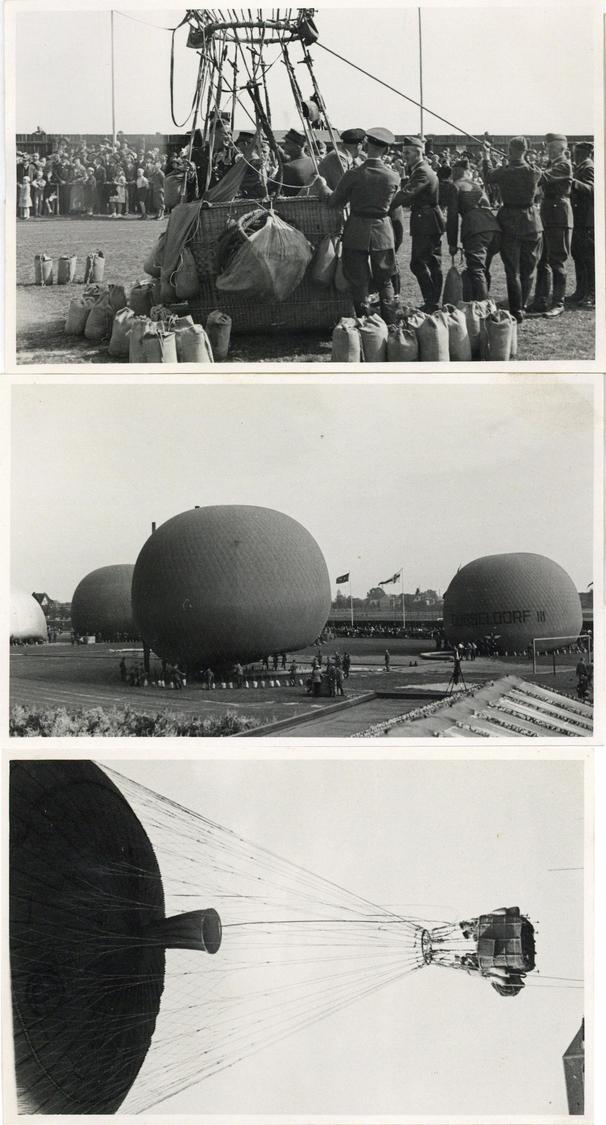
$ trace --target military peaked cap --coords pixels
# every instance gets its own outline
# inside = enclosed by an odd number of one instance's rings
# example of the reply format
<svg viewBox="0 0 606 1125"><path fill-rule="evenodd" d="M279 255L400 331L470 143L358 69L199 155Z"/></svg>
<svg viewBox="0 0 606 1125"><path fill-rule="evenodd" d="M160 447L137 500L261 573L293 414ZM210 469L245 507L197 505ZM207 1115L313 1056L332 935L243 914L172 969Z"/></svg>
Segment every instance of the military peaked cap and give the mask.
<svg viewBox="0 0 606 1125"><path fill-rule="evenodd" d="M373 143L387 147L395 143L395 137L390 130L380 127L374 127L366 131L366 138Z"/></svg>
<svg viewBox="0 0 606 1125"><path fill-rule="evenodd" d="M575 144L575 151L594 151L594 143L589 141L580 141Z"/></svg>
<svg viewBox="0 0 606 1125"><path fill-rule="evenodd" d="M403 138L401 144L405 147L414 147L419 149L423 151L425 147L425 143L421 138L414 136L407 136Z"/></svg>
<svg viewBox="0 0 606 1125"><path fill-rule="evenodd" d="M567 138L564 134L558 133L546 133L546 141L548 144L554 142L559 142L567 144Z"/></svg>
<svg viewBox="0 0 606 1125"><path fill-rule="evenodd" d="M344 144L355 144L363 142L366 137L366 132L360 128L352 128L344 130L341 134L341 139Z"/></svg>
<svg viewBox="0 0 606 1125"><path fill-rule="evenodd" d="M301 147L305 146L306 140L305 135L293 128L290 128L284 136L284 141L289 141Z"/></svg>
<svg viewBox="0 0 606 1125"><path fill-rule="evenodd" d="M528 144L527 139L523 136L512 137L509 143L509 149L522 152L528 150Z"/></svg>

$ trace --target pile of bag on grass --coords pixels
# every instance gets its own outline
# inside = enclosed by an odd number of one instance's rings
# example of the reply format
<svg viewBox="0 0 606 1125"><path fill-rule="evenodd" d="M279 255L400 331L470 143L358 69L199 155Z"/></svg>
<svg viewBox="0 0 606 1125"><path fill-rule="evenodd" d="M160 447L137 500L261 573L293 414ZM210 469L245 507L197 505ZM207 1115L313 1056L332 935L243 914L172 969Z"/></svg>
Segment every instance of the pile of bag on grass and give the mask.
<svg viewBox="0 0 606 1125"><path fill-rule="evenodd" d="M438 311L428 314L416 308L404 307L396 314L395 323L389 325L376 313L363 317L344 317L337 323L332 336L332 362L347 363L467 362L471 360L496 361L508 361L517 358L517 323L507 310L498 310L494 300L488 299L481 301L467 301L458 305L446 304Z"/></svg>
<svg viewBox="0 0 606 1125"><path fill-rule="evenodd" d="M76 282L77 262L77 255L62 255L58 258L56 276L54 259L45 253L35 255L34 262L34 279L35 285L44 287L52 285L56 281L57 285L71 284ZM86 258L83 281L85 285L91 283L99 283L103 281L105 265L105 258L102 250L89 252Z"/></svg>

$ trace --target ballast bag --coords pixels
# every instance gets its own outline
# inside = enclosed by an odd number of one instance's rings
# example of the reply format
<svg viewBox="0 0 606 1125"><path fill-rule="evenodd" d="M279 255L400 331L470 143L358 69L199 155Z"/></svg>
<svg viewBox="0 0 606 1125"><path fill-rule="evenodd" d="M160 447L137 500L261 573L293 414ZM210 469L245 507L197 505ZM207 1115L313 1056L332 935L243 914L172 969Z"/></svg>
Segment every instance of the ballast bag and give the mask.
<svg viewBox="0 0 606 1125"><path fill-rule="evenodd" d="M153 297L153 283L148 281L137 281L132 288L129 297L129 305L134 312L136 316L147 316L154 304Z"/></svg>
<svg viewBox="0 0 606 1125"><path fill-rule="evenodd" d="M89 282L95 283L99 283L103 281L105 266L105 260L102 249L88 254L86 260L84 280L85 284Z"/></svg>
<svg viewBox="0 0 606 1125"><path fill-rule="evenodd" d="M88 316L92 307L93 302L85 297L80 296L71 300L65 324L65 333L68 335L79 336L83 336Z"/></svg>
<svg viewBox="0 0 606 1125"><path fill-rule="evenodd" d="M411 328L400 325L395 325L389 327L387 343L387 362L414 362L418 360L419 348L416 332Z"/></svg>
<svg viewBox="0 0 606 1125"><path fill-rule="evenodd" d="M216 280L216 289L232 292L242 292L260 300L272 299L283 301L297 288L313 255L313 249L303 234L274 214L269 213L261 227L249 236L245 232L243 222L251 216L243 216L238 224L246 238L226 268Z"/></svg>
<svg viewBox="0 0 606 1125"><path fill-rule="evenodd" d="M53 269L54 263L52 257L48 256L46 253L35 255L34 263L35 279L36 286L45 286L53 284Z"/></svg>
<svg viewBox="0 0 606 1125"><path fill-rule="evenodd" d="M133 310L128 308L122 308L116 313L114 318L111 337L108 350L110 355L116 358L129 359L130 343L129 337L131 328L135 317Z"/></svg>
<svg viewBox="0 0 606 1125"><path fill-rule="evenodd" d="M486 359L493 361L507 361L511 359L512 337L512 323L513 319L506 310L499 310L495 313L491 313L486 319Z"/></svg>
<svg viewBox="0 0 606 1125"><path fill-rule="evenodd" d="M444 304L448 304L457 306L463 302L463 285L461 275L453 262L447 273L445 281L442 300Z"/></svg>
<svg viewBox="0 0 606 1125"><path fill-rule="evenodd" d="M199 278L195 261L191 250L186 246L181 252L180 263L174 275L173 280L176 295L177 299L182 300L193 298L198 295L200 288Z"/></svg>
<svg viewBox="0 0 606 1125"><path fill-rule="evenodd" d="M384 320L377 313L361 318L359 322L359 330L363 360L368 363L387 362L387 350L388 328Z"/></svg>
<svg viewBox="0 0 606 1125"><path fill-rule="evenodd" d="M143 347L143 339L152 322L145 316L135 316L131 322L129 334L129 363L141 364L146 362Z"/></svg>
<svg viewBox="0 0 606 1125"><path fill-rule="evenodd" d="M419 347L419 357L422 362L449 362L449 333L447 320L443 314L437 313L426 317L416 330Z"/></svg>
<svg viewBox="0 0 606 1125"><path fill-rule="evenodd" d="M74 281L77 264L77 256L62 255L58 260L57 277L57 284L68 284Z"/></svg>
<svg viewBox="0 0 606 1125"><path fill-rule="evenodd" d="M177 364L176 338L174 332L164 332L160 326L150 323L143 336L142 344L145 363Z"/></svg>
<svg viewBox="0 0 606 1125"><path fill-rule="evenodd" d="M193 324L176 332L176 349L178 362L185 363L208 364L213 362L213 352L209 338L203 327L199 324Z"/></svg>
<svg viewBox="0 0 606 1125"><path fill-rule="evenodd" d="M449 336L449 357L451 361L464 362L472 359L471 345L467 328L467 323L464 311L447 303L442 310L447 316L447 320Z"/></svg>
<svg viewBox="0 0 606 1125"><path fill-rule="evenodd" d="M333 237L327 234L321 240L316 249L310 269L311 278L314 283L324 287L329 287L333 284L337 262L337 255Z"/></svg>
<svg viewBox="0 0 606 1125"><path fill-rule="evenodd" d="M362 357L360 336L357 321L353 318L343 317L335 327L332 334L332 352L331 361L335 363L360 363Z"/></svg>
<svg viewBox="0 0 606 1125"><path fill-rule="evenodd" d="M110 336L112 329L114 311L111 306L108 293L104 293L98 299L91 308L85 325L84 334L87 339L93 342L98 342Z"/></svg>
<svg viewBox="0 0 606 1125"><path fill-rule="evenodd" d="M111 305L115 313L127 306L127 299L124 285L110 283L108 289L110 306Z"/></svg>
<svg viewBox="0 0 606 1125"><path fill-rule="evenodd" d="M215 362L222 362L226 360L228 355L230 343L232 324L231 318L226 314L218 310L212 310L207 318L206 325L206 331L210 340L213 356Z"/></svg>

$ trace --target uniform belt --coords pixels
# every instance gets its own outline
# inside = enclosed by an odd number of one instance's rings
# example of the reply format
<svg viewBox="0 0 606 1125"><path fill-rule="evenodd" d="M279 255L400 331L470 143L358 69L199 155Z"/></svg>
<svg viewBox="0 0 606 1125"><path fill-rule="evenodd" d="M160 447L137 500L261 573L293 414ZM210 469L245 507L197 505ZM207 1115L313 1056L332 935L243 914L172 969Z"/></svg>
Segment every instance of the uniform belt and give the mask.
<svg viewBox="0 0 606 1125"><path fill-rule="evenodd" d="M381 219L388 218L388 213L379 213L357 212L352 211L351 213L352 217L366 219Z"/></svg>
<svg viewBox="0 0 606 1125"><path fill-rule="evenodd" d="M533 202L525 204L521 204L503 203L503 208L510 209L526 210L537 205Z"/></svg>

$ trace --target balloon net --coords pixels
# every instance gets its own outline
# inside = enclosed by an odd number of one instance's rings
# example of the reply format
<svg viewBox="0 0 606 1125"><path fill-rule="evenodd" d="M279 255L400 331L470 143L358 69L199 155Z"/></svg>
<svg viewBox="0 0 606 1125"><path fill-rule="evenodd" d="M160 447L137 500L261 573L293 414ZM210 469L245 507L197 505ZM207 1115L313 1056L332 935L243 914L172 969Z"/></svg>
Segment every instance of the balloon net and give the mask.
<svg viewBox="0 0 606 1125"><path fill-rule="evenodd" d="M423 935L426 930L421 919L405 918L258 845L103 766L125 797L147 831L160 867L167 915L213 906L221 915L224 941L214 957L187 950L167 950L164 990L151 1046L139 1076L123 1106L123 1112L141 1112L342 1009L424 966Z"/></svg>

